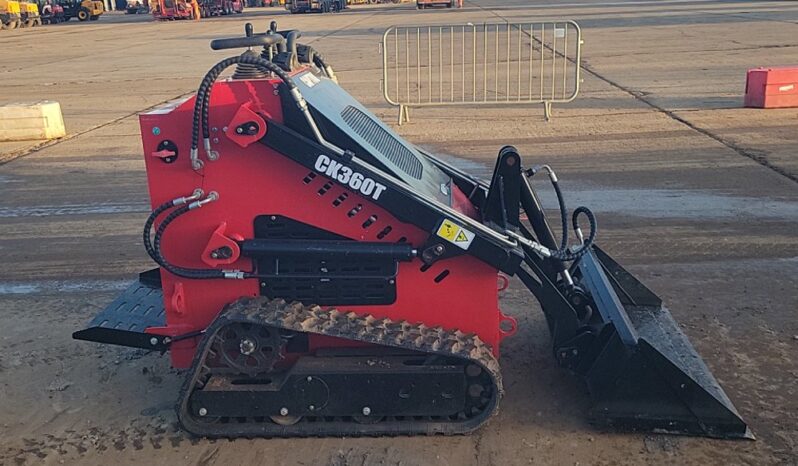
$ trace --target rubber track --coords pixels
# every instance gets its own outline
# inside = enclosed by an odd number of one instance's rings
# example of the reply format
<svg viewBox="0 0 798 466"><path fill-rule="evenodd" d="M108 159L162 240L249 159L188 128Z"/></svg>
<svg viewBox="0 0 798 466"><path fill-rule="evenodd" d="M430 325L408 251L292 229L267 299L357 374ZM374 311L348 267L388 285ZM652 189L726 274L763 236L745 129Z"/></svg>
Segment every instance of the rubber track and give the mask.
<svg viewBox="0 0 798 466"><path fill-rule="evenodd" d="M325 310L318 306L306 306L296 302L289 303L281 299L256 298L246 297L227 305L207 330L196 352L189 375L182 386L177 406L178 419L185 430L197 436L230 438L241 437L270 437L351 436L463 434L475 430L497 412L498 402L503 393L499 365L490 348L475 335L403 321L399 322L330 309ZM387 419L374 424L364 424L340 418L329 420L319 417L312 420L304 419L292 426L282 426L270 421L249 419L245 422L209 422L190 413L189 406L190 395L198 383L202 384L210 373L204 362L219 331L225 326L235 322L242 322L275 327L293 331L324 335L391 347L457 358L479 365L483 370L482 376L489 375L492 383L490 399L483 410L468 419L451 421L427 418Z"/></svg>

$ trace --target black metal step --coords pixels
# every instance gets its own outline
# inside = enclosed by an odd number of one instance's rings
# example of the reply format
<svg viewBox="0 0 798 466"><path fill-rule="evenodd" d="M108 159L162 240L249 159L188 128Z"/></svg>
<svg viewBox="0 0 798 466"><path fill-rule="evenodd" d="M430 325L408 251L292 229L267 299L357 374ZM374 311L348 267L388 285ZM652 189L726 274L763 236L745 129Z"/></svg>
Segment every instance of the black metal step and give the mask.
<svg viewBox="0 0 798 466"><path fill-rule="evenodd" d="M164 341L164 336L145 333L147 328L165 326L166 322L160 278L160 269L153 269L140 274L138 280L135 281L111 303L91 320L87 328L73 333L73 339L140 348L162 350L166 349L167 345Z"/></svg>

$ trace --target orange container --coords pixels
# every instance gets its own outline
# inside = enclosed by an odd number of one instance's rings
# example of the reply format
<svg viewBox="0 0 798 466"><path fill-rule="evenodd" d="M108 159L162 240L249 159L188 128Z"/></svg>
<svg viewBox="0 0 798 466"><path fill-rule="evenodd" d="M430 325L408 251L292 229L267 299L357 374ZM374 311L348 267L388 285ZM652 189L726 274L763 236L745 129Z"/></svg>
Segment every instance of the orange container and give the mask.
<svg viewBox="0 0 798 466"><path fill-rule="evenodd" d="M745 107L766 108L777 108L798 107L798 66L787 66L785 67L758 68L748 70L747 74L745 98L744 103Z"/></svg>

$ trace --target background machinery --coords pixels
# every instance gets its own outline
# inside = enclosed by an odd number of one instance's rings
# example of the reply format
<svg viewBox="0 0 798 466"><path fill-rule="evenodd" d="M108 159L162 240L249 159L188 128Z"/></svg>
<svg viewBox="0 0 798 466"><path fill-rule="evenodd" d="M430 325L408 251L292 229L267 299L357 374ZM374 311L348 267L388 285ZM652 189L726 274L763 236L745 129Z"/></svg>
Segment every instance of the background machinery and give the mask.
<svg viewBox="0 0 798 466"><path fill-rule="evenodd" d="M0 0L0 29L10 29L39 26L43 24L43 20L39 10L39 5L34 2L11 0Z"/></svg>
<svg viewBox="0 0 798 466"><path fill-rule="evenodd" d="M336 12L341 11L346 8L346 0L285 0L285 8L293 14L298 13L316 12L321 13Z"/></svg>
<svg viewBox="0 0 798 466"><path fill-rule="evenodd" d="M149 14L149 8L147 4L141 0L128 0L126 4L126 14Z"/></svg>
<svg viewBox="0 0 798 466"><path fill-rule="evenodd" d="M150 0L150 10L154 19L159 20L193 19L194 12L190 0Z"/></svg>
<svg viewBox="0 0 798 466"><path fill-rule="evenodd" d="M16 0L0 0L0 29L15 29L21 25L21 11L20 2Z"/></svg>
<svg viewBox="0 0 798 466"><path fill-rule="evenodd" d="M46 24L56 24L65 21L64 8L51 0L45 0L39 3L42 21Z"/></svg>
<svg viewBox="0 0 798 466"><path fill-rule="evenodd" d="M39 6L36 2L21 1L20 6L21 25L24 27L34 27L42 25L42 19L39 10Z"/></svg>
<svg viewBox="0 0 798 466"><path fill-rule="evenodd" d="M462 8L463 4L462 0L416 0L417 9L424 9L432 7L460 8Z"/></svg>
<svg viewBox="0 0 798 466"><path fill-rule="evenodd" d="M80 21L94 20L98 20L105 10L104 3L100 0L56 0L54 1L64 9L64 17L66 21L70 20L72 18L76 18Z"/></svg>
<svg viewBox="0 0 798 466"><path fill-rule="evenodd" d="M511 145L500 149L491 180L481 181L401 138L339 86L333 70L317 51L298 43L299 31L278 31L274 22L268 32L255 34L249 24L245 36L211 41L212 49L247 49L219 62L205 75L195 95L139 116L152 211L145 223L142 242L158 268L145 272L74 338L169 352L173 366L188 369L177 405L179 424L193 434L212 437L251 437L458 434L476 430L493 415L504 392L499 364L500 342L516 333L516 320L499 309L498 292L514 274L540 304L552 338L552 353L558 365L584 378L593 402L589 415L594 423L624 429L750 439L751 435L745 423L659 298L596 245L597 219L587 207L577 207L569 218L557 175L548 165L529 164ZM536 177L550 182L558 198L561 235L554 235L530 180ZM218 79L227 68L234 68L232 79Z"/></svg>
<svg viewBox="0 0 798 466"><path fill-rule="evenodd" d="M263 7L267 6L274 7L284 6L286 0L246 0L246 7Z"/></svg>
<svg viewBox="0 0 798 466"><path fill-rule="evenodd" d="M347 5L368 4L375 4L390 3L397 4L401 2L401 0L346 0Z"/></svg>
<svg viewBox="0 0 798 466"><path fill-rule="evenodd" d="M236 14L242 13L244 9L244 0L199 0L201 12L203 18L217 16Z"/></svg>

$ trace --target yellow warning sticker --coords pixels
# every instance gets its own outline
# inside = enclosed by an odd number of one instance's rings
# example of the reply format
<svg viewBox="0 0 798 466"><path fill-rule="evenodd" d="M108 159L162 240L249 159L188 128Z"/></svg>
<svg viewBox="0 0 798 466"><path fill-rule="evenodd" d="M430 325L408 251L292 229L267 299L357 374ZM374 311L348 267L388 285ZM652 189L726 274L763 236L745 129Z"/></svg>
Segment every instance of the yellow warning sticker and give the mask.
<svg viewBox="0 0 798 466"><path fill-rule="evenodd" d="M438 236L448 241L465 250L469 248L473 240L475 235L471 232L461 227L449 219L445 219L441 224L437 231Z"/></svg>
<svg viewBox="0 0 798 466"><path fill-rule="evenodd" d="M445 219L438 230L437 235L451 242L454 242L457 235L461 228L449 220Z"/></svg>

